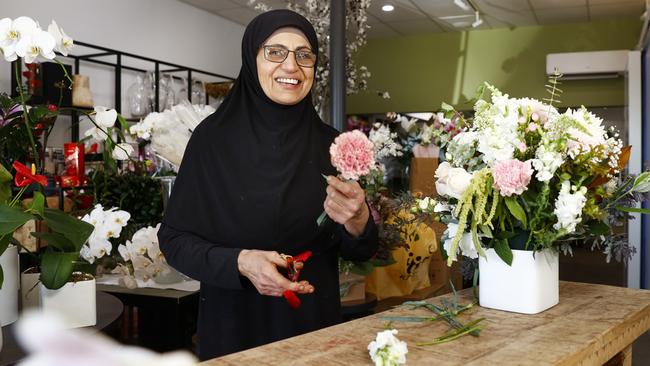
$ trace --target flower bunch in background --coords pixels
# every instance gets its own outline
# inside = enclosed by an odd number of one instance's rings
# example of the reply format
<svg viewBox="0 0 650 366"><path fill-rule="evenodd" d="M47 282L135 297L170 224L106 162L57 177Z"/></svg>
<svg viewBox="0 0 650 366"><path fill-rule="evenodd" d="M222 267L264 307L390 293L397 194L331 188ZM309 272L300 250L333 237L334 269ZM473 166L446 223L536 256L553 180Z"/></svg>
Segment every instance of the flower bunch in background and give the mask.
<svg viewBox="0 0 650 366"><path fill-rule="evenodd" d="M395 329L381 331L377 333L376 339L370 342L368 346L369 355L376 366L393 366L406 363L406 355L408 352L408 348L406 342L399 340L395 335L399 332Z"/></svg>
<svg viewBox="0 0 650 366"><path fill-rule="evenodd" d="M121 275L120 284L129 288L142 287L146 286L148 282L158 276L169 273L171 269L160 250L157 235L160 225L159 223L156 227L146 227L139 230L134 234L131 240L127 240L126 245L118 245L118 251L124 263L120 263L112 272Z"/></svg>
<svg viewBox="0 0 650 366"><path fill-rule="evenodd" d="M149 140L154 151L168 161L175 165L177 169L180 165L185 149L193 131L200 122L216 110L208 105L196 105L190 104L187 100L161 112L154 112L149 114L140 122L131 126L129 130L131 134L142 140Z"/></svg>
<svg viewBox="0 0 650 366"><path fill-rule="evenodd" d="M446 154L447 162L441 163L436 172L436 188L441 197L442 220L449 225L443 238L449 264L456 259L459 253L474 258L482 254L485 247L493 248L508 265L512 260L512 249L540 250L550 248L571 252L570 243L578 239L593 241L595 247L604 247L605 252L617 252L625 260L634 253L627 244L614 241L608 219L613 209L647 213L647 210L620 206L624 198L649 190L650 173L619 183L615 182L629 157L629 148L624 148L614 128L606 129L602 120L583 107L576 110L568 109L562 114L551 105L558 95L558 74L550 80L551 96L548 104L530 98L512 98L487 83L483 92L490 92L490 98L480 99L474 105L475 117L450 141Z"/></svg>
<svg viewBox="0 0 650 366"><path fill-rule="evenodd" d="M130 213L122 210L118 210L114 207L108 210L104 209L101 204L97 204L91 212L83 217L81 220L95 226L87 242L81 249L80 254L83 259L92 264L98 259L112 252L112 245L110 241L111 238L119 238L123 227L125 227L130 217Z"/></svg>

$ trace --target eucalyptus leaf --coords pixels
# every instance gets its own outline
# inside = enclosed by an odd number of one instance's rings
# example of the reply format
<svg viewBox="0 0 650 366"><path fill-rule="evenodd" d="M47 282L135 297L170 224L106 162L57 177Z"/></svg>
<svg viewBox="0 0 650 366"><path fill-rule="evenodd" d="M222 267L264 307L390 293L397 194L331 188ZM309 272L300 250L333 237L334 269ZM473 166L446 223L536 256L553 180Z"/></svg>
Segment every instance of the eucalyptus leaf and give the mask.
<svg viewBox="0 0 650 366"><path fill-rule="evenodd" d="M645 209L641 208L631 207L617 206L616 209L620 211L626 212L633 213L650 214L650 209Z"/></svg>
<svg viewBox="0 0 650 366"><path fill-rule="evenodd" d="M49 228L55 232L60 233L72 242L77 252L78 252L94 230L94 226L62 212L63 211L46 208L44 211L44 218Z"/></svg>
<svg viewBox="0 0 650 366"><path fill-rule="evenodd" d="M64 286L70 278L74 268L74 263L79 257L78 253L69 253L57 252L48 249L42 256L41 265L41 274L40 279L44 286L49 289L58 289Z"/></svg>
<svg viewBox="0 0 650 366"><path fill-rule="evenodd" d="M521 206L517 201L515 197L510 196L505 198L504 200L508 209L513 216L522 223L525 229L527 225L527 220L525 212Z"/></svg>
<svg viewBox="0 0 650 366"><path fill-rule="evenodd" d="M31 214L23 212L22 210L16 207L10 207L4 204L0 205L0 235L3 235L13 233L17 229L28 221L34 217Z"/></svg>

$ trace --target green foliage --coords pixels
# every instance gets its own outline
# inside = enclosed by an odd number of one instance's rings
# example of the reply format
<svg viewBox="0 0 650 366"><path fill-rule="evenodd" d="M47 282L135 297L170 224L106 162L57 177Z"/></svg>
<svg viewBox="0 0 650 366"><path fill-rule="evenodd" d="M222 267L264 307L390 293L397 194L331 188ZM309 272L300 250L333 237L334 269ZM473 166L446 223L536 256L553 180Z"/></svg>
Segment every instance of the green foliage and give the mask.
<svg viewBox="0 0 650 366"><path fill-rule="evenodd" d="M513 254L507 240L503 239L504 240L496 240L494 241L495 243L494 247L495 251L500 258L507 264L511 267L513 259Z"/></svg>

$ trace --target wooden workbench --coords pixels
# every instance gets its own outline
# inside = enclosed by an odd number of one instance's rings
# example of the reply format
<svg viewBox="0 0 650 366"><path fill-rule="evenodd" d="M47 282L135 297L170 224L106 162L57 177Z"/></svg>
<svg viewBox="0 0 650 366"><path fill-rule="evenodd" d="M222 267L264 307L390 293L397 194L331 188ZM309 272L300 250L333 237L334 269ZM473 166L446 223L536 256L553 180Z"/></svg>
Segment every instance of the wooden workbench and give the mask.
<svg viewBox="0 0 650 366"><path fill-rule="evenodd" d="M416 365L588 365L602 365L612 360L611 364L631 365L631 343L650 328L650 291L572 282L560 282L560 303L551 309L536 315L524 315L476 307L460 315L458 319L464 323L484 316L486 327L479 337L466 336L446 344L419 347L415 343L431 340L447 331L447 324L439 321L432 323L394 323L393 327L399 330L398 338L408 342L407 364ZM428 311L420 309L414 310L401 306L391 310L296 337L204 362L203 366L230 365L283 365L287 364L324 366L333 365L371 365L366 347L378 332L384 329L385 323L380 317L384 315L429 315ZM462 304L470 302L472 294L470 289L460 292ZM439 304L441 296L428 300Z"/></svg>

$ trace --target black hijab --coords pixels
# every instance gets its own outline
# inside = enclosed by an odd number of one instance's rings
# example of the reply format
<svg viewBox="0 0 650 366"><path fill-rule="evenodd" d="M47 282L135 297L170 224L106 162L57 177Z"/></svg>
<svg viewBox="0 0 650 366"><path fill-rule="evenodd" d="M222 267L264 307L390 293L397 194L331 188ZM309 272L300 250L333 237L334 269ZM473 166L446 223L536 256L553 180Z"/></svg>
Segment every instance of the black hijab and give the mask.
<svg viewBox="0 0 650 366"><path fill-rule="evenodd" d="M329 160L328 147L338 132L322 122L315 111L310 93L296 105L280 105L270 100L261 88L257 75L256 56L264 41L277 29L289 26L301 30L309 42L314 53L318 53L317 37L311 24L302 16L289 10L274 10L257 16L246 28L242 42L242 67L232 89L217 111L202 122L195 130L187 147L163 221L173 228L195 234L217 245L236 248L274 250L290 254L313 248L313 240L317 234L316 219L322 211L326 184L320 174L336 174Z"/></svg>

